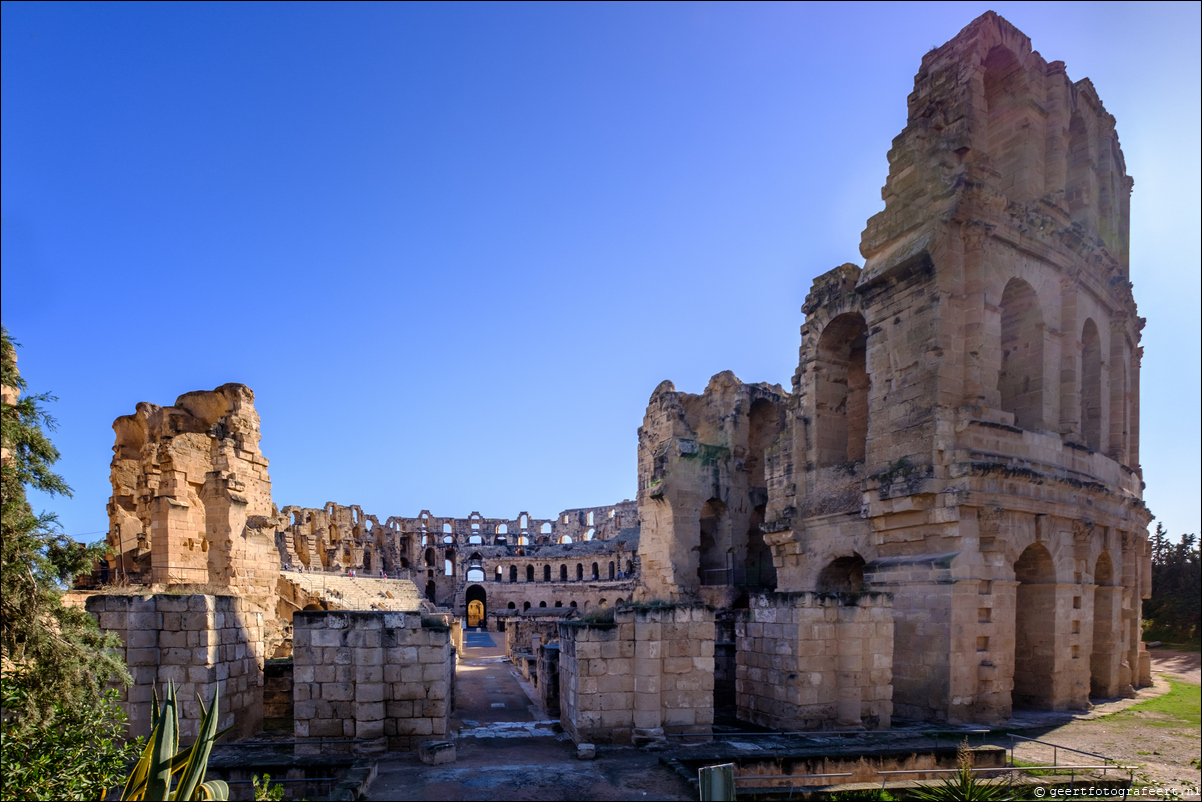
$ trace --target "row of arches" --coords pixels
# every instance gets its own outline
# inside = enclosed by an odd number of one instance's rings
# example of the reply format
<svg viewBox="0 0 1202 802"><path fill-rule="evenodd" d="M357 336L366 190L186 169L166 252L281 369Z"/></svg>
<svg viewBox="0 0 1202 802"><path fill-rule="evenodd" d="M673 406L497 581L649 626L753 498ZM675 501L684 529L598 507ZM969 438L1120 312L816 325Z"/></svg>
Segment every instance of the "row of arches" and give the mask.
<svg viewBox="0 0 1202 802"><path fill-rule="evenodd" d="M865 459L869 426L869 400L872 382L867 363L868 328L862 314L849 311L830 320L819 337L813 366L815 425L813 440L817 467L824 468ZM1001 410L1012 413L1016 427L1031 431L1059 428L1057 422L1047 420L1049 382L1045 364L1046 327L1038 294L1028 282L1015 276L1006 283L1000 301L1000 358L996 387ZM1087 317L1080 329L1080 367L1076 377L1077 414L1082 438L1093 451L1106 450L1114 459L1124 460L1129 452L1129 383L1125 341L1121 336L1112 337L1104 365L1103 342L1096 320ZM1104 388L1104 369L1108 367L1109 383ZM1108 390L1108 403L1103 405L1103 396Z"/></svg>
<svg viewBox="0 0 1202 802"><path fill-rule="evenodd" d="M574 570L564 563L559 564L557 571L551 564L543 564L540 569L533 564L527 564L522 571L517 564L510 564L507 571L501 566L495 566L494 581L514 583L554 582L619 580L627 578L633 574L633 560L627 560L624 572L619 561L611 560L607 562L593 562L588 567L583 563L576 563ZM484 581L485 571L482 561L473 560L468 572L468 581Z"/></svg>

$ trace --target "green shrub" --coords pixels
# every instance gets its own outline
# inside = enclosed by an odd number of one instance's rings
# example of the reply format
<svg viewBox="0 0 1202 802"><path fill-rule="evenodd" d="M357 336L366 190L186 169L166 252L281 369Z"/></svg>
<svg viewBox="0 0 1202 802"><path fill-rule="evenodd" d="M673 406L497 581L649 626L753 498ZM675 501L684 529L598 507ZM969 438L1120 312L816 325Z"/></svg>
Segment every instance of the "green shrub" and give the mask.
<svg viewBox="0 0 1202 802"><path fill-rule="evenodd" d="M6 715L0 733L0 797L7 800L63 799L82 800L103 798L106 791L123 780L126 763L135 759L141 749L141 742L127 743L125 739L125 715L117 703L117 691L109 691L102 699L55 705L51 714L36 720ZM3 707L7 710L25 708L23 684L4 681L3 686Z"/></svg>

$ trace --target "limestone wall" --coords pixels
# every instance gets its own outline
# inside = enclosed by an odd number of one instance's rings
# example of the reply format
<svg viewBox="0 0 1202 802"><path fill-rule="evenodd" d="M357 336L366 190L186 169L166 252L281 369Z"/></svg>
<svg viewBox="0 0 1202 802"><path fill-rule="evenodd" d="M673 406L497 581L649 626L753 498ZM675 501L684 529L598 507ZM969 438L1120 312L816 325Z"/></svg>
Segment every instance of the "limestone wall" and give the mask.
<svg viewBox="0 0 1202 802"><path fill-rule="evenodd" d="M681 605L615 609L613 623L564 622L560 624L559 681L561 724L575 742L626 744L639 737L661 737L665 733L712 734L714 662L713 658L714 620L712 611L702 606Z"/></svg>
<svg viewBox="0 0 1202 802"><path fill-rule="evenodd" d="M150 735L153 698L156 686L161 700L168 682L174 682L180 703L181 734L186 738L196 736L201 716L197 693L209 704L216 689L220 689L220 727L233 725L239 738L258 732L263 724L263 618L248 602L240 597L160 594L151 596L96 595L88 598L85 608L97 618L100 629L117 633L125 646L124 656L135 683L123 693L122 706L128 716L131 736Z"/></svg>
<svg viewBox="0 0 1202 802"><path fill-rule="evenodd" d="M852 728L889 729L892 715L892 690L893 630L891 601L887 594L874 593L846 594L789 593L752 596L749 608L736 619L736 699L739 719L782 730Z"/></svg>
<svg viewBox="0 0 1202 802"><path fill-rule="evenodd" d="M344 611L297 611L293 617L295 734L298 739L331 739L352 738L378 740L390 750L415 749L419 741L446 736L453 691L454 657L449 626L424 627L419 613Z"/></svg>

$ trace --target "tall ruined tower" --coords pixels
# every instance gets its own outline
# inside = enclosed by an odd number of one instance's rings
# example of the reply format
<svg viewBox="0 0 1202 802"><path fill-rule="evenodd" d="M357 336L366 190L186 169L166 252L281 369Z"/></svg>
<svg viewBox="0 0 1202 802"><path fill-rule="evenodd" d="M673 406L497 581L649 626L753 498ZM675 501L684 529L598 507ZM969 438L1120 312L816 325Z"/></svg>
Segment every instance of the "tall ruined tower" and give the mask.
<svg viewBox="0 0 1202 802"><path fill-rule="evenodd" d="M251 389L242 384L227 384L210 391L186 392L170 408L139 402L134 414L117 418L113 425L116 435L111 471L113 494L108 507L110 522L108 541L116 555L109 559L110 571L153 584L187 583L224 585L255 602L263 612L274 614L279 562L274 535L276 512L272 501L268 463L259 450L259 420Z"/></svg>
<svg viewBox="0 0 1202 802"><path fill-rule="evenodd" d="M818 277L805 303L800 358L786 410L762 454L768 493L761 530L773 556L777 591L887 591L893 595L896 639L892 663L895 713L905 718L956 721L1004 721L1015 707L1062 709L1086 707L1090 695L1116 696L1148 681L1147 655L1140 652L1140 605L1150 592L1150 568L1139 456L1140 330L1128 272L1130 179L1114 126L1089 80L1070 81L1063 63L1045 61L1021 32L990 11L924 57L908 105L908 123L891 148L884 210L869 220L860 245L865 267L847 264ZM658 580L650 595L687 596L698 588L693 567L677 557L699 549L698 517L708 497L720 495L716 471L691 479L679 434L658 423L673 417L662 386L653 397L640 439L640 507L645 569L651 561ZM738 425L733 405L724 418Z"/></svg>

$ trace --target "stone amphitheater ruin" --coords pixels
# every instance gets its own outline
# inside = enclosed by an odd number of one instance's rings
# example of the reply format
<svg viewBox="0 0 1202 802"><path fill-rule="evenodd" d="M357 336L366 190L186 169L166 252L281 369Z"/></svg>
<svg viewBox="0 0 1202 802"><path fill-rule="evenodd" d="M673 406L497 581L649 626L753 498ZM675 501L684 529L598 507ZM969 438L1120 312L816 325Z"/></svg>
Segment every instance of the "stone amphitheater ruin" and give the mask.
<svg viewBox="0 0 1202 802"><path fill-rule="evenodd" d="M261 721L264 658L293 655L293 728L297 739L352 735L403 750L446 734L462 626L506 632L511 652L578 742L642 743L668 735L710 733L716 711L778 730L889 728L895 718L952 724L1006 722L1016 709L1076 710L1151 683L1148 656L1141 643L1141 601L1150 594L1150 562L1139 454L1141 328L1128 274L1130 179L1114 125L1088 78L1072 82L1062 61L1046 61L1020 31L990 11L923 57L908 104L907 124L890 149L883 211L869 219L860 244L864 267L846 263L818 276L803 304L799 362L789 389L718 372L701 394L682 393L666 380L652 393L638 437L638 500L533 517L376 516L353 505L275 506L251 390L237 383L181 396L170 408L144 403L116 422L109 541L116 555L97 574L161 589L180 582L219 587L235 598L96 595L88 602L105 627L124 633L137 681L126 704L144 733L151 683L173 677L199 691L242 677L235 707L248 733Z"/></svg>

